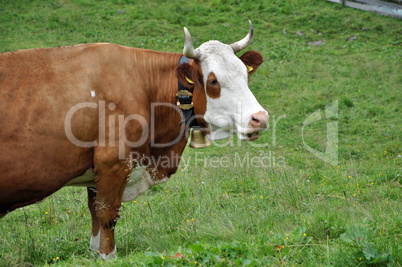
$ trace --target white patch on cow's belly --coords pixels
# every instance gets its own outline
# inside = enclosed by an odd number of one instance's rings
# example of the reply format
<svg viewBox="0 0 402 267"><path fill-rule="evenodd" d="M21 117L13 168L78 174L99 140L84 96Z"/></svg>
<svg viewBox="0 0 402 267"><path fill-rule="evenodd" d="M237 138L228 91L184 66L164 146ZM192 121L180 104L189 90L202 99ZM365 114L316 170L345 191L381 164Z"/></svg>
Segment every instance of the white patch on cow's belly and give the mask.
<svg viewBox="0 0 402 267"><path fill-rule="evenodd" d="M91 187L95 187L95 175L92 168L91 168L87 170L83 175L76 178L67 183L65 186L80 186Z"/></svg>
<svg viewBox="0 0 402 267"><path fill-rule="evenodd" d="M136 198L142 193L146 191L150 186L157 184L166 182L168 179L167 177L161 180L153 180L151 176L144 165L133 169L128 179L127 184L125 190L123 194L122 201L125 202L130 201ZM75 186L96 187L95 180L95 176L92 168L86 171L83 175L76 178L67 183L65 186Z"/></svg>
<svg viewBox="0 0 402 267"><path fill-rule="evenodd" d="M128 180L123 196L122 201L125 202L130 201L136 198L142 193L146 191L150 186L157 184L166 182L169 178L165 178L161 180L153 180L151 176L147 170L146 167L140 166L142 167L137 167L133 169Z"/></svg>

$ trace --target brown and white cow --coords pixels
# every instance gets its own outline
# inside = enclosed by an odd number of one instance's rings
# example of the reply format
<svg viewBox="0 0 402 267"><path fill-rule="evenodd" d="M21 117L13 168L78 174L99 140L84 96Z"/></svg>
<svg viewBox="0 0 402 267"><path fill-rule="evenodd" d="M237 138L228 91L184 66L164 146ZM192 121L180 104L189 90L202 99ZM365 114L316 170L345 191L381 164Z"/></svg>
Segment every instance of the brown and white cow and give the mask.
<svg viewBox="0 0 402 267"><path fill-rule="evenodd" d="M192 94L196 119L211 140L226 138L235 131L239 138L249 140L257 139L259 131L266 129L268 122L268 114L257 101L248 87L248 79L263 61L261 54L254 51L245 52L240 58L235 55L252 41L253 29L250 21L250 31L244 39L230 45L215 41L206 42L195 50L192 45L191 37L185 27L185 42L183 55L191 59L188 63L178 65L181 54L165 53L104 43L88 44L57 48L24 50L0 54L0 217L13 210L42 200L66 185L87 186L89 207L92 217L92 235L90 248L100 253L103 258L115 257L114 227L118 219L121 202L132 200L152 185L167 181L170 176L176 172L180 157L187 143L188 124L182 123L183 117L176 104L176 94L178 90L178 79ZM168 164L159 164L161 159L168 160Z"/></svg>

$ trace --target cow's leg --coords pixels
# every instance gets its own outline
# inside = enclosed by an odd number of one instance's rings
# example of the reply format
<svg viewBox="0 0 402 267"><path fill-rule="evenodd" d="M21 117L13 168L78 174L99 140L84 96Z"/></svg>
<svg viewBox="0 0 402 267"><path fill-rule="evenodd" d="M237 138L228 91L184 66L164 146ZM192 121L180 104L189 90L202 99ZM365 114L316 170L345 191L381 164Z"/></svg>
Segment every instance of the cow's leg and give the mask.
<svg viewBox="0 0 402 267"><path fill-rule="evenodd" d="M90 249L94 251L99 253L100 243L100 227L98 218L96 214L96 188L90 187L87 188L88 194L88 206L91 214L92 224L92 228L90 244Z"/></svg>
<svg viewBox="0 0 402 267"><path fill-rule="evenodd" d="M95 165L95 177L97 194L96 195L96 216L99 223L99 228L100 232L99 237L99 254L102 258L106 259L115 257L116 253L116 249L114 235L114 229L118 219L119 215L122 198L127 181L128 176L130 172L126 165L119 162L115 164L106 166L102 165L104 164ZM96 229L92 234L95 234Z"/></svg>

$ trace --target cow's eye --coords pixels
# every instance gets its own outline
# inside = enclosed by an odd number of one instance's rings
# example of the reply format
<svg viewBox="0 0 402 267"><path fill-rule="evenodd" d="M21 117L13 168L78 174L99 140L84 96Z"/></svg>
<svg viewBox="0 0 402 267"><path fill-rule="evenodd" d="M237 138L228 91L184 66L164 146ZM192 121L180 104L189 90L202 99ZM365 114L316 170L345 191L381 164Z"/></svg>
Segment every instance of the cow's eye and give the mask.
<svg viewBox="0 0 402 267"><path fill-rule="evenodd" d="M217 80L212 80L209 82L213 85L217 85L218 84Z"/></svg>

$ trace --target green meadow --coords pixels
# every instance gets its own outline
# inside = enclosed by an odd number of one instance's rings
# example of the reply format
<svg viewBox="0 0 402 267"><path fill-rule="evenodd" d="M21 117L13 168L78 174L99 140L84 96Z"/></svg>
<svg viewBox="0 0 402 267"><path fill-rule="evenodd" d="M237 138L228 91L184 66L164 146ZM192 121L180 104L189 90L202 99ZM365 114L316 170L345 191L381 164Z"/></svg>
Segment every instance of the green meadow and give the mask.
<svg viewBox="0 0 402 267"><path fill-rule="evenodd" d="M0 53L22 49L72 45L81 43L104 42L168 52L181 52L184 44L184 26L190 30L195 48L206 41L214 39L227 43L238 41L247 34L249 18L254 26L254 40L246 50L258 50L264 57L264 63L250 79L250 88L261 104L270 113L270 127L255 142L241 142L235 137L217 142L208 148L197 150L186 147L178 172L166 183L153 187L134 201L123 203L121 217L116 228L117 259L105 261L89 250L91 224L85 188L64 188L41 203L16 210L0 220L0 266L237 266L402 266L401 140L402 134L402 20L344 7L321 0L281 0L259 1L224 0L206 1L117 0L107 1L81 0L0 0Z"/></svg>

